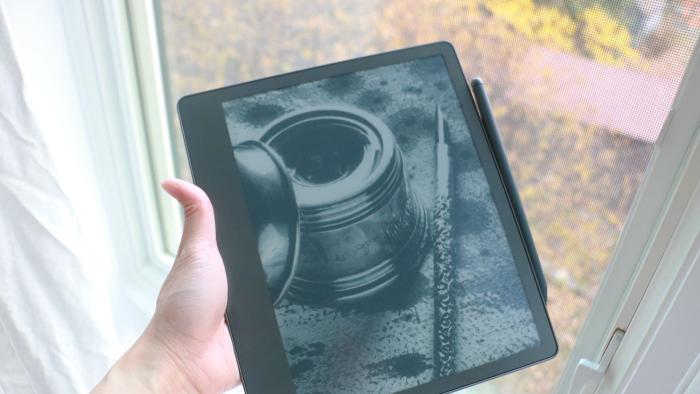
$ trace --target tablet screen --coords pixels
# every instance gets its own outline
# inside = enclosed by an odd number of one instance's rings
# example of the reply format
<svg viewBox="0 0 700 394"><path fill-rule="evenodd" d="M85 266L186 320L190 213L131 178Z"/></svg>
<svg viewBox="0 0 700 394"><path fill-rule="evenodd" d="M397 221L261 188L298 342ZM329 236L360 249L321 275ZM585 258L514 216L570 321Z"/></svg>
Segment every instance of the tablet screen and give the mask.
<svg viewBox="0 0 700 394"><path fill-rule="evenodd" d="M442 56L434 56L333 77L223 102L223 111L242 177L247 206L259 241L259 249L293 380L299 393L341 392L346 393L398 392L539 347L540 339L516 264L528 264L515 261L487 179Z"/></svg>

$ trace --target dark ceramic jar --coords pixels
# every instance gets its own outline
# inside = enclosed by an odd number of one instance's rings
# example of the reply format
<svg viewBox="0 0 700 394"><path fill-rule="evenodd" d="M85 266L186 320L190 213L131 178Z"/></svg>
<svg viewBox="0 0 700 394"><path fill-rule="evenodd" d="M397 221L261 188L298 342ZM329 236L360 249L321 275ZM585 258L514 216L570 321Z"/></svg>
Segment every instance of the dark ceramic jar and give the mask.
<svg viewBox="0 0 700 394"><path fill-rule="evenodd" d="M295 271L289 290L290 296L303 301L316 303L352 301L372 295L393 283L401 274L416 268L421 262L428 243L429 225L426 209L416 198L409 185L403 169L402 155L389 128L374 115L354 107L339 105L330 105L310 108L283 116L270 125L261 138L281 158L292 181L299 214L299 253Z"/></svg>

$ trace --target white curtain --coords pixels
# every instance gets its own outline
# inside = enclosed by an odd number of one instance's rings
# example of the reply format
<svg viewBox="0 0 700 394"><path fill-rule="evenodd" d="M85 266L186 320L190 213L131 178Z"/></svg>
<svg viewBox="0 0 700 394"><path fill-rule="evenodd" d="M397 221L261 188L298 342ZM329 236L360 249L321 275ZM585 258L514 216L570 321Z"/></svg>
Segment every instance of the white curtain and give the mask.
<svg viewBox="0 0 700 394"><path fill-rule="evenodd" d="M0 393L48 392L86 392L97 382L114 359L116 343L104 274L95 269L96 261L88 261L84 253L84 239L74 207L55 177L48 149L42 137L43 133L54 133L58 130L40 130L33 118L23 94L23 82L4 16L0 5ZM48 68L52 59L46 59Z"/></svg>

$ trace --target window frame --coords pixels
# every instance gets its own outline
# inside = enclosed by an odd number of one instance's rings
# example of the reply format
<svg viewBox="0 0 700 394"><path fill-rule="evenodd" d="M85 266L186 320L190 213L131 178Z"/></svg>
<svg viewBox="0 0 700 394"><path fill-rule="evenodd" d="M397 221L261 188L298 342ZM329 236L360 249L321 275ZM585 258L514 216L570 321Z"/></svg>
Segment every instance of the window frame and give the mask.
<svg viewBox="0 0 700 394"><path fill-rule="evenodd" d="M653 327L649 325L630 325L638 315L640 305L682 219L685 210L689 203L700 172L700 114L697 110L697 104L700 100L700 40L696 43L670 110L655 146L642 183L639 188L599 290L556 388L555 393L566 393L578 362L583 359L596 360L600 358L614 332L619 329L625 332L629 342L634 336L645 335ZM637 364L620 365L613 359L616 374L627 375ZM609 385L620 383L605 376L599 391L614 392ZM623 337L621 348L614 356L619 358L628 356Z"/></svg>
<svg viewBox="0 0 700 394"><path fill-rule="evenodd" d="M115 314L128 316L132 321L122 325L116 317L117 333L126 341L135 338L153 313L158 292L176 253L183 218L176 202L159 189L157 181L175 176L171 150L154 149L159 146L171 146L169 124L159 56L152 52L157 38L155 23L148 23L154 2L70 0L61 5L61 17L79 99L92 155L91 160L97 174L103 206L108 207L106 214L117 263L113 289Z"/></svg>
<svg viewBox="0 0 700 394"><path fill-rule="evenodd" d="M94 2L87 0L67 1L62 14L79 85L78 89L88 126L94 130L90 144L94 152L94 164L101 175L100 186L105 205L111 207L108 213L117 261L126 262L119 268L122 287L134 308L150 316L158 290L176 251L182 220L178 206L156 188L156 180L175 176L172 146L173 115L167 92L164 54L154 0L137 0ZM694 113L693 102L700 102L700 43L696 43L694 52L658 140L620 237L588 316L554 392L566 392L579 359L595 359L599 357L615 329L628 330L667 248L693 189L686 185L695 173L688 163L694 151L699 149L697 141L698 115Z"/></svg>
<svg viewBox="0 0 700 394"><path fill-rule="evenodd" d="M678 225L668 231L672 236L649 283L641 302L635 311L624 339L598 389L598 393L638 393L641 387L646 387L656 392L692 393L691 383L693 379L700 383L700 342L695 334L700 323L700 317L697 313L697 296L700 292L697 279L700 272L700 188L700 129L696 129L685 167L672 203L679 218ZM675 354L671 360L667 354Z"/></svg>
<svg viewBox="0 0 700 394"><path fill-rule="evenodd" d="M129 27L129 31L121 34L129 34L134 58L135 73L138 80L140 97L133 98L141 100L141 115L144 120L144 130L147 138L152 174L157 179L173 178L177 176L174 158L173 134L175 130L173 122L174 116L174 107L169 97L169 88L166 73L166 63L165 50L161 44L161 34L160 19L156 15L155 2L147 0L126 0L126 9ZM164 251L171 257L177 252L179 237L183 222L179 207L175 200L166 196L162 193L157 193L156 197L158 205L161 233ZM158 149L165 145L170 149Z"/></svg>

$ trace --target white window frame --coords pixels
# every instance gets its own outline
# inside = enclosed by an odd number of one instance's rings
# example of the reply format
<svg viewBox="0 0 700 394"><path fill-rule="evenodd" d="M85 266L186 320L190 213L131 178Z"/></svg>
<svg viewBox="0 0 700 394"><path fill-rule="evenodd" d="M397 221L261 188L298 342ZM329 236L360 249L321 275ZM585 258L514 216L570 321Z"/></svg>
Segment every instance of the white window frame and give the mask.
<svg viewBox="0 0 700 394"><path fill-rule="evenodd" d="M135 308L149 314L176 247L181 221L178 207L154 187L157 180L174 176L171 134L172 115L166 95L158 24L153 0L135 0L94 2L89 0L69 0L64 3L64 19L76 73L81 76L79 90L88 126L94 130L91 143L96 167L102 175L101 186L106 205L110 207L109 217L118 261L126 262L121 269L126 291ZM631 323L690 200L700 167L697 157L699 114L693 104L700 102L700 52L697 46L670 113L654 149L649 165L598 293L555 392L566 392L579 359L597 360L616 329L628 331ZM625 375L624 366L618 366L617 372ZM603 392L611 387L605 383L600 388Z"/></svg>
<svg viewBox="0 0 700 394"><path fill-rule="evenodd" d="M115 297L124 299L126 303L118 308L123 313L133 317L134 322L124 335L130 338L139 333L152 313L158 291L174 258L182 225L182 217L177 203L157 187L158 181L175 176L171 149L155 149L164 146L171 147L169 116L167 109L160 58L157 52L157 28L153 14L153 2L66 0L61 3L62 19L85 124L90 131L88 143L93 155L93 161L107 214L118 267L116 273Z"/></svg>
<svg viewBox="0 0 700 394"><path fill-rule="evenodd" d="M600 385L598 393L633 393L642 391L661 393L697 393L700 388L700 338L697 334L700 323L698 304L700 297L700 130L696 130L688 161L673 202L674 207L686 206L676 212L680 219L676 228L668 231L672 236L651 279L640 304L635 311L624 339ZM684 201L686 196L690 197L688 201Z"/></svg>
<svg viewBox="0 0 700 394"><path fill-rule="evenodd" d="M173 150L173 131L174 108L168 97L169 89L165 72L165 52L160 43L161 30L153 1L137 0L126 0L129 30L120 33L131 38L131 47L125 46L125 51L131 49L134 55L135 69L139 84L141 96L133 98L141 100L141 115L144 119L152 170L157 179L176 177ZM157 196L164 248L170 258L177 250L182 221L178 206L174 200L161 193ZM158 149L164 146L169 149Z"/></svg>
<svg viewBox="0 0 700 394"><path fill-rule="evenodd" d="M579 360L599 360L616 329L626 332L619 351L614 355L609 373L614 371L616 376L627 376L637 365L629 359L636 350L628 345L636 338L645 336L653 326L646 324L631 326L633 320L643 318L636 315L639 308L689 204L700 175L700 112L697 107L700 102L700 41L697 42L672 106L656 144L643 181L638 191L616 248L597 295L565 368L555 392L566 393ZM605 374L599 392L616 392L621 383ZM682 264L683 260L670 260L667 264L674 266ZM619 359L628 359L629 363L619 363Z"/></svg>

